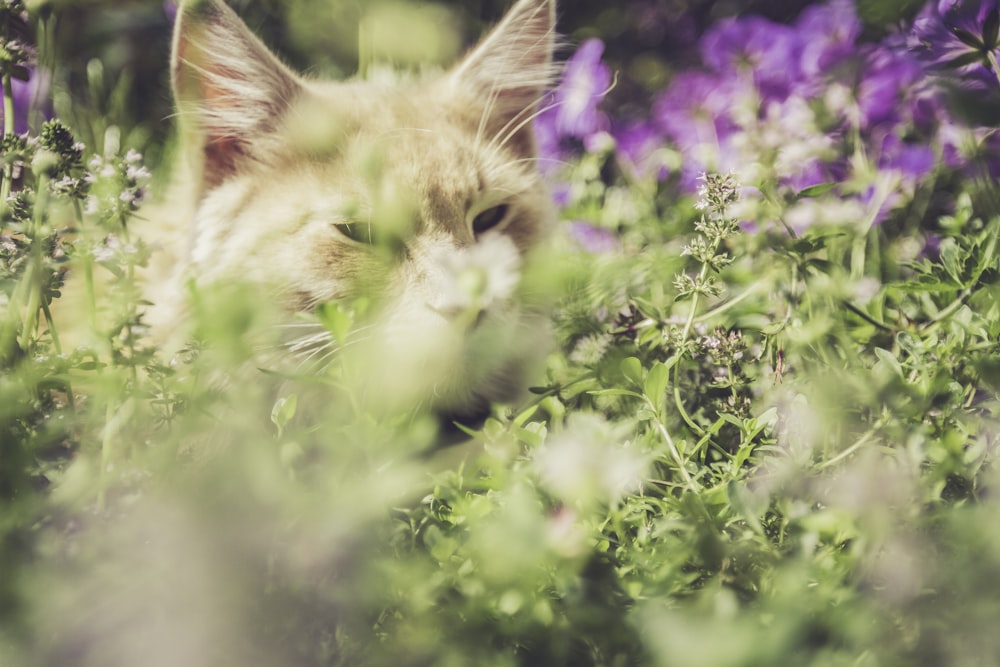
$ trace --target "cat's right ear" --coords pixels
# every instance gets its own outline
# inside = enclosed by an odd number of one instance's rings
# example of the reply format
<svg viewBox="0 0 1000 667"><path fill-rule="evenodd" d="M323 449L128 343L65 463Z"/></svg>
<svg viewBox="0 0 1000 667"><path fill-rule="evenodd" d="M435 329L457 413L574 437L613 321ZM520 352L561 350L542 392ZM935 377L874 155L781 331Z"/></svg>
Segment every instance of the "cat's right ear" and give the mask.
<svg viewBox="0 0 1000 667"><path fill-rule="evenodd" d="M494 29L464 60L452 73L452 82L488 102L488 111L498 126L504 126L519 119L528 118L541 99L543 92L553 83L556 73L553 63L555 35L556 0L518 0Z"/></svg>
<svg viewBox="0 0 1000 667"><path fill-rule="evenodd" d="M296 76L271 53L232 10L219 0L188 0L181 3L174 32L171 68L175 99L185 132L185 142L196 146L202 157L202 181L207 188L216 187L251 161L264 159L278 123L291 103L302 90L302 85Z"/></svg>

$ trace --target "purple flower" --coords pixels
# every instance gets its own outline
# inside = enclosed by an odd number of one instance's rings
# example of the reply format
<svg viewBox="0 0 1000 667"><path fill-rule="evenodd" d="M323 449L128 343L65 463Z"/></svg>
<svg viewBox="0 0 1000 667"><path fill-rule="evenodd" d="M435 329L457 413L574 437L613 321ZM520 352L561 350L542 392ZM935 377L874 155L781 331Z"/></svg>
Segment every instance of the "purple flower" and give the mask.
<svg viewBox="0 0 1000 667"><path fill-rule="evenodd" d="M596 38L585 41L566 64L560 84L556 90L555 128L560 136L583 139L596 132L606 129L607 121L604 115L597 109L610 87L612 77L610 68L602 62L601 58L604 51L604 43Z"/></svg>
<svg viewBox="0 0 1000 667"><path fill-rule="evenodd" d="M49 103L49 95L50 79L47 71L28 66L29 77L27 81L12 79L12 87L15 117L14 130L16 134L22 134L28 131L30 118L37 112L44 119L51 118L51 109ZM4 117L1 109L0 111L0 118Z"/></svg>
<svg viewBox="0 0 1000 667"><path fill-rule="evenodd" d="M938 88L925 86L915 91L909 105L912 122L916 131L925 136L932 136L944 124L953 122L945 107L942 91Z"/></svg>
<svg viewBox="0 0 1000 667"><path fill-rule="evenodd" d="M601 60L605 45L598 39L592 39L583 43L566 64L559 84L540 104L540 111L534 121L534 131L539 153L543 159L542 166L559 164L565 157L564 144L567 139L587 140L596 134L603 131L609 123L606 116L597 108L610 88L611 71Z"/></svg>
<svg viewBox="0 0 1000 667"><path fill-rule="evenodd" d="M551 199L560 210L570 205L572 201L572 188L568 183L562 182L556 182L549 185Z"/></svg>
<svg viewBox="0 0 1000 667"><path fill-rule="evenodd" d="M855 53L856 49L855 44L862 28L853 0L832 0L825 4L807 7L796 21L796 31L802 43L800 67L803 73L811 82L820 77Z"/></svg>
<svg viewBox="0 0 1000 667"><path fill-rule="evenodd" d="M765 99L784 100L800 78L800 58L802 51L802 42L790 26L775 23L761 17L749 16L721 21L703 35L700 44L700 51L704 63L719 73L748 72Z"/></svg>
<svg viewBox="0 0 1000 667"><path fill-rule="evenodd" d="M570 235L580 247L589 252L597 254L616 251L620 245L615 234L608 230L583 221L574 221L569 224Z"/></svg>
<svg viewBox="0 0 1000 667"><path fill-rule="evenodd" d="M177 0L164 0L163 5L164 14L172 24L175 20L178 8L178 4Z"/></svg>
<svg viewBox="0 0 1000 667"><path fill-rule="evenodd" d="M937 162L935 152L929 145L903 142L896 134L889 134L883 141L881 154L878 162L880 169L894 171L900 174L905 184L916 185L933 171Z"/></svg>
<svg viewBox="0 0 1000 667"><path fill-rule="evenodd" d="M740 128L733 120L730 112L738 104L742 104L754 94L747 81L700 71L685 71L676 75L667 88L653 103L653 122L684 154L681 184L686 191L693 192L697 189L697 177L701 172L725 170L729 165L723 163L729 140Z"/></svg>
<svg viewBox="0 0 1000 667"><path fill-rule="evenodd" d="M904 102L912 92L911 87L921 78L922 69L908 54L880 45L870 50L864 59L862 66L863 74L856 91L857 102L861 113L861 128L866 129L881 125L895 124L904 120L903 113L906 109Z"/></svg>
<svg viewBox="0 0 1000 667"><path fill-rule="evenodd" d="M792 173L781 175L781 183L789 188L792 192L797 193L809 187L839 180L832 172L829 165L818 159L813 159L802 164Z"/></svg>
<svg viewBox="0 0 1000 667"><path fill-rule="evenodd" d="M550 93L540 102L540 110L532 124L538 152L540 157L539 164L540 169L544 172L554 168L561 164L564 158L561 139L556 123L557 113L557 108L554 103L554 93Z"/></svg>
<svg viewBox="0 0 1000 667"><path fill-rule="evenodd" d="M664 138L661 133L652 123L645 121L629 123L622 127L614 130L613 135L615 139L616 153L619 163L635 177L643 177L649 175L655 171L655 175L658 180L664 180L668 174L668 168L661 162L657 162L654 157L656 153L664 144Z"/></svg>
<svg viewBox="0 0 1000 667"><path fill-rule="evenodd" d="M953 69L958 71L966 83L977 87L988 86L996 89L1000 76L997 60L1000 41L1000 2L996 0L932 0L920 13L913 23L913 29L908 41L910 47L926 62L937 69Z"/></svg>
<svg viewBox="0 0 1000 667"><path fill-rule="evenodd" d="M653 112L655 120L661 129L683 149L703 144L717 145L738 128L728 115L741 87L736 80L698 71L686 71L676 75L662 94L654 101Z"/></svg>

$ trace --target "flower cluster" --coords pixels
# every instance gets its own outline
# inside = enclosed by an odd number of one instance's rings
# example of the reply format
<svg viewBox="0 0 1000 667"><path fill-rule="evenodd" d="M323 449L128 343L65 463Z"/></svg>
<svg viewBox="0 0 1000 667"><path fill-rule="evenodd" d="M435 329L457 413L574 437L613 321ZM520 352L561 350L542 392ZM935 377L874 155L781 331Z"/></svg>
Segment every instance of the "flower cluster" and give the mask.
<svg viewBox="0 0 1000 667"><path fill-rule="evenodd" d="M57 193L80 199L85 196L89 185L83 166L83 156L86 146L81 142L77 141L67 127L57 120L50 120L44 124L38 140L41 158L36 156L36 162L44 162L44 164L36 164L36 171L38 166L45 166L44 170L51 179L51 188Z"/></svg>
<svg viewBox="0 0 1000 667"><path fill-rule="evenodd" d="M690 256L703 266L697 278L682 272L676 276L674 284L680 298L698 294L719 295L720 288L708 270L718 271L732 262L732 258L721 249L725 240L739 231L738 220L731 215L731 208L738 200L738 187L733 175L703 174L701 178L702 182L698 189L699 198L696 207L704 213L695 226L698 233L682 251L682 255Z"/></svg>
<svg viewBox="0 0 1000 667"><path fill-rule="evenodd" d="M33 58L35 50L30 37L31 33L28 12L22 0L1 0L0 5L0 67L5 69L15 66L24 65Z"/></svg>
<svg viewBox="0 0 1000 667"><path fill-rule="evenodd" d="M96 215L103 221L120 222L124 225L124 221L141 206L146 196L146 187L151 175L143 163L143 156L135 150L129 150L124 157L106 158L96 154L88 163L89 173L86 177L89 184L91 193L87 200L86 213Z"/></svg>
<svg viewBox="0 0 1000 667"><path fill-rule="evenodd" d="M540 144L548 156L561 157L569 139L577 139L587 151L610 150L627 172L676 184L683 192L694 193L703 172L735 172L739 181L760 191L745 198L744 206L782 200L789 204L785 222L794 230L821 223L838 224L853 220L862 230L910 204L919 189L945 170L975 176L1000 172L996 135L956 111L951 81L1000 99L1000 67L997 63L1000 27L997 1L933 0L914 21L873 44L862 40L862 25L853 0L832 0L806 8L791 26L751 15L721 20L709 28L698 41L701 67L679 71L656 97L648 118L618 122L598 112L608 78L598 41L586 42L570 61L556 100L569 100L538 120ZM682 156L675 171L657 157L663 149L678 151ZM831 205L819 207L811 199L824 195Z"/></svg>

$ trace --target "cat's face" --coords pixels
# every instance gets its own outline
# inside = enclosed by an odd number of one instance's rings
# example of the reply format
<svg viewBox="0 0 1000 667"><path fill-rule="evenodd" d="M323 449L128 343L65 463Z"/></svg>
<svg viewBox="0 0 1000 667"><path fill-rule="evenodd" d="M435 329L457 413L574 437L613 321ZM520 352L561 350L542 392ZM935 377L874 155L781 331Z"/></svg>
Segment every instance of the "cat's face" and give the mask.
<svg viewBox="0 0 1000 667"><path fill-rule="evenodd" d="M552 215L547 192L538 177L530 122L551 72L554 0L520 0L488 38L453 70L431 79L390 82L310 82L290 73L219 0L197 0L182 7L174 43L174 90L200 178L187 274L202 284L239 279L257 283L288 312L308 310L321 303L364 296L376 302L380 315L378 346L386 351L386 372L403 368L431 378L427 385L442 409L461 411L510 393L524 363L525 338L533 337L526 317L513 298L521 263L544 235Z"/></svg>

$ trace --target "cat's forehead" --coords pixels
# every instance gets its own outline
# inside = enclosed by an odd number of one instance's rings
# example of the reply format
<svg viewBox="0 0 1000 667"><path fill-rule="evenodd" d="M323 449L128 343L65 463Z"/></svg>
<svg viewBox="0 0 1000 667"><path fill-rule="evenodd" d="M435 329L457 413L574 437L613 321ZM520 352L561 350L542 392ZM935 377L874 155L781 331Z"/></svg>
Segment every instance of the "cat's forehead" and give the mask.
<svg viewBox="0 0 1000 667"><path fill-rule="evenodd" d="M312 153L317 168L325 172L340 172L340 178L355 181L361 186L391 179L421 191L443 193L483 189L485 182L502 175L504 165L514 162L491 137L474 108L445 97L440 88L433 85L389 86L361 83L325 85L300 103L295 113L290 115L289 131L298 152Z"/></svg>
<svg viewBox="0 0 1000 667"><path fill-rule="evenodd" d="M467 132L477 130L477 122L484 110L478 109L466 99L457 98L447 87L432 79L426 82L410 82L393 85L375 82L359 81L346 83L338 82L315 85L298 103L297 115L301 118L306 114L313 113L313 123L343 125L348 135L363 135L393 138L412 144L425 144L432 140L468 143Z"/></svg>

